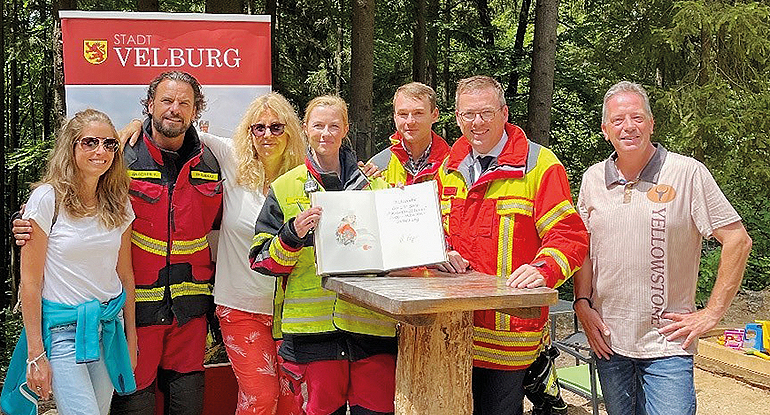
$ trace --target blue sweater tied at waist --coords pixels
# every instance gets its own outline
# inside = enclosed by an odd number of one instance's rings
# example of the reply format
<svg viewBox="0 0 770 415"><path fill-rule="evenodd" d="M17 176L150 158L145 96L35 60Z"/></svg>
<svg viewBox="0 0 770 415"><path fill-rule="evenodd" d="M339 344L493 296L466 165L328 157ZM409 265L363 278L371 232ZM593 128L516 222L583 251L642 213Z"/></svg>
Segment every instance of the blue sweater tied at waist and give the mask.
<svg viewBox="0 0 770 415"><path fill-rule="evenodd" d="M121 320L118 316L125 303L125 292L105 304L94 300L74 306L67 305L42 299L42 331L44 347L50 358L51 334L50 329L55 327L76 324L75 347L75 355L76 363L86 363L99 361L103 346L105 363L113 385L117 393L124 395L136 391L136 385L129 354L124 328ZM9 415L33 415L37 413L36 403L39 397L26 386L26 369L27 347L26 332L22 330L10 362L0 400L3 411ZM101 328L101 348L99 330L100 324Z"/></svg>

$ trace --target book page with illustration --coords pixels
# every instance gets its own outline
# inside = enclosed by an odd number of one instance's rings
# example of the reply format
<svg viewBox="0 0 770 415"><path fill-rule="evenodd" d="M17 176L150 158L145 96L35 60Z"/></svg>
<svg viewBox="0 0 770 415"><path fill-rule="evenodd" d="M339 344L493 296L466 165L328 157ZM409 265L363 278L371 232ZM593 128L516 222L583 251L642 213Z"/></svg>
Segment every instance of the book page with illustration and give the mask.
<svg viewBox="0 0 770 415"><path fill-rule="evenodd" d="M314 236L318 274L357 274L386 271L438 263L446 261L446 255L436 185L433 181L404 187L370 191L318 192L312 194L312 206L322 206L323 211Z"/></svg>
<svg viewBox="0 0 770 415"><path fill-rule="evenodd" d="M319 274L336 274L356 272L379 272L383 270L381 247L373 191L341 191L337 192L314 192L311 197L313 206L321 206L323 210L318 224L314 232L317 268Z"/></svg>

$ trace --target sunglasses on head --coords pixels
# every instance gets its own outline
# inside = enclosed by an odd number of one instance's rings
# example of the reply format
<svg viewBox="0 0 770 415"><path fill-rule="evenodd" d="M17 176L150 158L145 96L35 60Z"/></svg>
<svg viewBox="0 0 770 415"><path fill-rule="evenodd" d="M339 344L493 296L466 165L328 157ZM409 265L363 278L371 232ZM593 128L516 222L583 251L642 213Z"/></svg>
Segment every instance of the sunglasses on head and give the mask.
<svg viewBox="0 0 770 415"><path fill-rule="evenodd" d="M272 135L277 136L283 134L285 128L285 124L281 123L274 123L269 125L261 124L253 124L249 127L249 131L256 137L260 137L264 136L265 132L269 129Z"/></svg>
<svg viewBox="0 0 770 415"><path fill-rule="evenodd" d="M87 137L82 137L75 141L75 143L80 143L81 149L84 151L94 151L101 144L106 151L115 153L120 147L120 142L116 138L108 137L99 137L85 136Z"/></svg>

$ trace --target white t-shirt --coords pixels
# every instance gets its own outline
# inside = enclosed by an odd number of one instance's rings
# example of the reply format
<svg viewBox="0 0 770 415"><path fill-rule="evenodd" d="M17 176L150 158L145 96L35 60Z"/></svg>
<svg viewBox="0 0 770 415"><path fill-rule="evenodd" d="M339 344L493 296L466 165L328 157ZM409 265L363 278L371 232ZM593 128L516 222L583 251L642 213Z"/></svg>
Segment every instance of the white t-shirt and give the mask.
<svg viewBox="0 0 770 415"><path fill-rule="evenodd" d="M205 133L199 133L200 138L211 150L219 162L224 179L223 214L217 250L215 282L214 287L214 300L216 304L247 312L272 315L275 277L264 275L251 270L248 257L253 238L256 220L265 201L265 196L258 192L237 184L237 162L234 155L232 139L220 137Z"/></svg>
<svg viewBox="0 0 770 415"><path fill-rule="evenodd" d="M60 206L56 221L51 228L55 207L55 191L51 185L45 184L33 190L26 204L23 218L34 220L48 236L48 241L45 261L42 297L48 300L75 306L94 299L105 302L120 295L123 288L116 269L122 234L135 218L130 202L126 201L126 208L130 215L130 220L115 229L106 229L96 217L73 218Z"/></svg>

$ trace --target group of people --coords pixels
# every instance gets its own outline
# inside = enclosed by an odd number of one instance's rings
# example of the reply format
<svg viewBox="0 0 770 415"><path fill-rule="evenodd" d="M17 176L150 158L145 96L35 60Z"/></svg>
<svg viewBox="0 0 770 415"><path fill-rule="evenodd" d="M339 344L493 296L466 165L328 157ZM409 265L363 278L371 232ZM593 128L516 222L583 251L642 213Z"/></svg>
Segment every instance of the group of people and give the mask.
<svg viewBox="0 0 770 415"><path fill-rule="evenodd" d="M692 355L696 337L717 324L740 284L751 242L737 215L702 164L651 143L653 120L646 92L640 85L620 81L604 98L602 131L617 151L585 172L577 208L573 205L565 168L550 150L527 139L522 129L510 123L502 86L490 76L475 76L458 81L454 114L463 135L451 146L431 129L439 116L434 90L416 81L399 87L393 97L395 131L388 147L364 165L345 143L349 127L347 104L337 96L323 95L308 102L302 122L289 102L277 92L255 98L230 139L196 131L193 125L206 106L197 80L185 72L164 72L151 82L143 104L146 120L131 124L120 137L107 116L93 109L77 113L60 132L44 178L31 194L22 219L13 224L22 252L22 308L26 333L19 341L3 390L2 407L9 414L30 413L29 392L46 399L53 393L61 414L154 414L156 389L164 393L165 414L201 414L203 410L203 361L209 312L215 311L239 387L236 414L393 414L397 344L394 320L344 300L322 287L315 266L312 232L323 212L309 203L314 191L372 190L436 179L450 259L436 268L456 274L470 269L501 277L513 288L557 287L575 273L575 310L599 359L600 376L609 414L695 414L695 397L692 382ZM521 318L490 310L474 312L472 391L475 415L522 414L524 373L548 341L548 309L544 306L536 318ZM719 275L708 307L696 312L694 302L701 238L714 236L724 245ZM207 233L221 229L214 262ZM124 142L133 131L138 138Z"/></svg>

